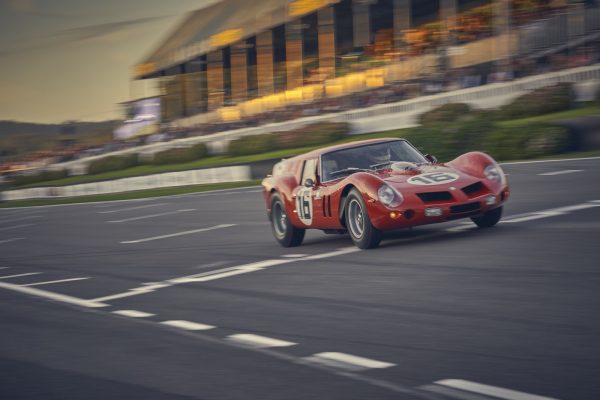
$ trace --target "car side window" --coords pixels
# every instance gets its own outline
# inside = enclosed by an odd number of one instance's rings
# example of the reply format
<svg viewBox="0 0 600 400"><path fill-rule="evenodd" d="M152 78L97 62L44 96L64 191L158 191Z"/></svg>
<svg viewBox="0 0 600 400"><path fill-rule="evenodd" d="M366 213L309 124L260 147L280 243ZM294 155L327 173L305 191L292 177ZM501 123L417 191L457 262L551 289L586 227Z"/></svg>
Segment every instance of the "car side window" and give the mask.
<svg viewBox="0 0 600 400"><path fill-rule="evenodd" d="M314 183L315 182L317 181L316 178L317 159L310 159L305 161L301 180L300 185L304 185L307 179L312 179Z"/></svg>

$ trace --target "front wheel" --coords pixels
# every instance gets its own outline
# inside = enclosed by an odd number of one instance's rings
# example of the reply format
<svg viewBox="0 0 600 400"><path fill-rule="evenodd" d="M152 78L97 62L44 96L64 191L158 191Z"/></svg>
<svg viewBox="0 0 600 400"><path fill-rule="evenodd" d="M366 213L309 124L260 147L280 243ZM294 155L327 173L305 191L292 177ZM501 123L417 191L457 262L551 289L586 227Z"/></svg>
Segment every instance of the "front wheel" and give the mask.
<svg viewBox="0 0 600 400"><path fill-rule="evenodd" d="M355 245L362 249L368 249L377 247L382 239L382 232L374 227L371 223L365 204L360 193L354 188L348 195L345 207L346 226L351 237Z"/></svg>
<svg viewBox="0 0 600 400"><path fill-rule="evenodd" d="M284 203L279 194L274 194L272 197L270 219L273 233L277 241L284 247L293 247L298 246L302 243L305 233L304 229L297 228L292 225L287 216Z"/></svg>
<svg viewBox="0 0 600 400"><path fill-rule="evenodd" d="M486 228L491 227L497 224L501 218L503 209L502 205L501 207L496 208L485 213L481 216L477 217L472 217L471 220L480 228Z"/></svg>

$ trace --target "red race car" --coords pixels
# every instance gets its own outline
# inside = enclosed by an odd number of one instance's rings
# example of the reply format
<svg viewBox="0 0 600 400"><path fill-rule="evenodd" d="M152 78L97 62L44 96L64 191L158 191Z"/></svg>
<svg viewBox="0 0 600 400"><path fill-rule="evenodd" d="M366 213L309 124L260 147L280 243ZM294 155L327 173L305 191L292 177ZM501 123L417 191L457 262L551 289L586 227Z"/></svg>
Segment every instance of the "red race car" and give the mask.
<svg viewBox="0 0 600 400"><path fill-rule="evenodd" d="M405 139L375 139L329 147L281 161L274 166L273 171L262 183L268 213L274 236L282 246L289 247L301 245L306 229L320 229L328 233L348 233L356 246L362 249L378 247L383 232L468 217L481 228L494 226L501 218L503 205L510 193L504 173L498 164L487 154L479 152L466 153L447 163L438 163L434 156L422 154Z"/></svg>

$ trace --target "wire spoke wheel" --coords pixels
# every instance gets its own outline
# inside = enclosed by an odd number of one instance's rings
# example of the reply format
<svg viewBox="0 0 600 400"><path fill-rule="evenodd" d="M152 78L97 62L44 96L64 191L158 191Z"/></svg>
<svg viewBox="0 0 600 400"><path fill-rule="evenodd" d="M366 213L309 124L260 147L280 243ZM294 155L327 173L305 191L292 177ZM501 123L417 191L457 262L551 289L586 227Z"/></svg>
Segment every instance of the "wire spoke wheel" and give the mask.
<svg viewBox="0 0 600 400"><path fill-rule="evenodd" d="M352 199L348 205L349 227L352 235L358 239L362 237L364 233L364 212L360 204L357 199Z"/></svg>

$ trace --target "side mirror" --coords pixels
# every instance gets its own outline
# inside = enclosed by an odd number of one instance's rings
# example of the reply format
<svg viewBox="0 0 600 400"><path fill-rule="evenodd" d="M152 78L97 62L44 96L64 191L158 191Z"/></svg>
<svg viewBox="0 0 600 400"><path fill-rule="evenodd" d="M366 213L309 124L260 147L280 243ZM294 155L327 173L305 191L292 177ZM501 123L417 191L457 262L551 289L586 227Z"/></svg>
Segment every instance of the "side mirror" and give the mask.
<svg viewBox="0 0 600 400"><path fill-rule="evenodd" d="M312 188L313 187L315 183L314 183L313 179L309 178L307 178L304 183L304 186L310 188Z"/></svg>
<svg viewBox="0 0 600 400"><path fill-rule="evenodd" d="M436 157L430 154L426 154L425 157L429 162L434 164L437 163L438 163L438 161Z"/></svg>

